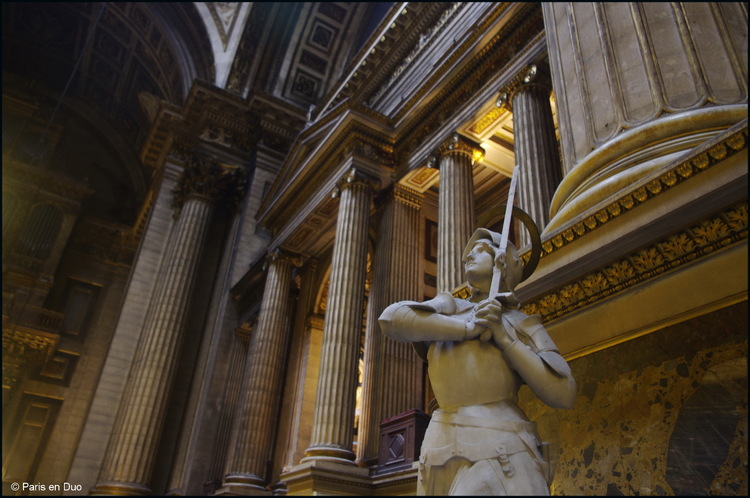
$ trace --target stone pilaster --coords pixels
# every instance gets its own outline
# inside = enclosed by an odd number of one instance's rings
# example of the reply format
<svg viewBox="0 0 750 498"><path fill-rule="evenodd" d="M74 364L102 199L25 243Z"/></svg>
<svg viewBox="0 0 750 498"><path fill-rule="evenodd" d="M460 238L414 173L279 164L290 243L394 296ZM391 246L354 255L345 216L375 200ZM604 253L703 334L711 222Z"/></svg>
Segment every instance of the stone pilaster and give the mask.
<svg viewBox="0 0 750 498"><path fill-rule="evenodd" d="M232 445L225 470L224 483L231 495L265 489L268 466L271 458L278 417L280 396L286 359L292 303L290 294L293 259L276 250L268 257L268 270L257 328L251 339L245 371L245 384L240 412L233 430Z"/></svg>
<svg viewBox="0 0 750 498"><path fill-rule="evenodd" d="M478 145L455 133L452 138L439 148L439 163L440 173L438 219L437 290L450 292L464 282L463 267L461 259L464 248L474 230L475 216L474 191L472 165L485 153Z"/></svg>
<svg viewBox="0 0 750 498"><path fill-rule="evenodd" d="M518 182L518 206L527 212L536 223L541 231L549 220L549 207L556 188L562 177L550 100L551 87L545 75L540 74L539 68L533 64L527 69L522 81L516 88L512 95L512 101L516 166L520 168ZM520 230L520 248L531 242L526 230Z"/></svg>
<svg viewBox="0 0 750 498"><path fill-rule="evenodd" d="M191 157L175 190L175 224L169 238L159 269L157 281L122 399L98 484L94 492L98 494L151 494L150 481L167 409L167 402L174 379L193 287L212 213L214 200L227 184L228 177L218 165Z"/></svg>
<svg viewBox="0 0 750 498"><path fill-rule="evenodd" d="M373 265L373 278L368 301L369 305L366 330L362 403L356 460L368 465L376 462L379 453L380 421L411 409L421 407L419 392L422 362L416 355L411 344L396 342L386 337L381 331L377 320L382 311L391 303L403 300L420 300L419 289L419 261L420 257L419 212L423 198L422 194L396 184L383 200L383 206L379 222Z"/></svg>
<svg viewBox="0 0 750 498"><path fill-rule="evenodd" d="M367 180L353 168L340 185L341 194L335 237L330 282L328 307L326 312L317 396L311 444L303 461L316 459L343 462L352 462L355 456L352 451L353 431L358 373L358 361L362 324L365 286L369 212L372 188Z"/></svg>

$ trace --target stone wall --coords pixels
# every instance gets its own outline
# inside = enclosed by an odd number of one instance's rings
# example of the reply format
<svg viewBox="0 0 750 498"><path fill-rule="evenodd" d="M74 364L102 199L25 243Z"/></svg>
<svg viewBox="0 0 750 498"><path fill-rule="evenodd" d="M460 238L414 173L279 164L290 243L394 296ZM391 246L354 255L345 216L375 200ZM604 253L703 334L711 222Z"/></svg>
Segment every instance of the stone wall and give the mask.
<svg viewBox="0 0 750 498"><path fill-rule="evenodd" d="M550 453L556 461L556 471L551 491L556 495L747 495L747 305L746 301L569 362L580 391L573 410L554 410L537 401L526 387L521 390L520 403L530 418L538 423L541 438L550 442Z"/></svg>

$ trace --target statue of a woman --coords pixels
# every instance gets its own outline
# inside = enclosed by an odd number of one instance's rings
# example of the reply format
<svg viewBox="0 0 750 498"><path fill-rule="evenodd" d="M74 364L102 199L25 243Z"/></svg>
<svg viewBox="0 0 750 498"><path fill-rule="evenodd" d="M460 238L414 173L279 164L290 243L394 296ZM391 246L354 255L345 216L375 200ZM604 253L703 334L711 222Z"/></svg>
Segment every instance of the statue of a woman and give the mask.
<svg viewBox="0 0 750 498"><path fill-rule="evenodd" d="M522 275L523 265L514 246L508 242L506 252L499 252L501 234L479 228L468 243L463 256L468 283L472 293L470 299L459 299L447 292L441 292L435 299L422 303L407 301L392 304L380 315L379 322L384 333L394 340L413 342L426 353L429 376L439 407L434 411L423 442L420 459L417 495L548 495L550 474L544 448L534 425L517 405L517 395L521 384L526 383L541 400L555 408L572 408L576 392L576 385L569 368L537 316L529 316L520 311L513 292ZM501 271L500 294L489 297L493 271Z"/></svg>

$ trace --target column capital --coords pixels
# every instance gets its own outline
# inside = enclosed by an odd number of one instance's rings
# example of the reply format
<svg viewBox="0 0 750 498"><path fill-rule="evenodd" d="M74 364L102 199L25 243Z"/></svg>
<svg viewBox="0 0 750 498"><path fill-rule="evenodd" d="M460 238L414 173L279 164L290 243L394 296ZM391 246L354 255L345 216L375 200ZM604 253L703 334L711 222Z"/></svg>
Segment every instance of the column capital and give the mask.
<svg viewBox="0 0 750 498"><path fill-rule="evenodd" d="M245 322L235 329L235 337L240 341L246 344L248 343L254 327L256 325L255 323ZM255 322L256 320L252 320Z"/></svg>
<svg viewBox="0 0 750 498"><path fill-rule="evenodd" d="M183 172L178 179L174 191L173 206L178 210L189 197L202 197L211 202L222 201L231 209L236 209L244 198L249 182L247 172L244 168L240 167L231 168L223 166L216 160L199 156L192 152L186 159Z"/></svg>
<svg viewBox="0 0 750 498"><path fill-rule="evenodd" d="M471 158L473 164L479 162L484 158L485 150L477 143L455 132L450 138L445 141L438 147L437 152L438 156L441 157L451 154L458 154L465 155Z"/></svg>
<svg viewBox="0 0 750 498"><path fill-rule="evenodd" d="M399 184L395 184L393 187L393 192L392 194L395 200L416 209L420 209L424 199L424 194Z"/></svg>
<svg viewBox="0 0 750 498"><path fill-rule="evenodd" d="M365 185L369 190L374 191L379 187L380 181L368 174L356 168L350 168L337 183L332 195L334 198L339 196L340 192L356 185Z"/></svg>
<svg viewBox="0 0 750 498"><path fill-rule="evenodd" d="M494 106L500 108L504 107L512 112L512 101L514 96L519 92L533 88L542 88L549 93L552 89L551 78L547 69L539 64L533 63L527 65L513 76L500 90Z"/></svg>
<svg viewBox="0 0 750 498"><path fill-rule="evenodd" d="M375 204L378 209L383 208L389 201L394 200L402 204L417 210L421 208L425 196L418 191L398 183L395 183L390 185L386 188L379 192L375 200Z"/></svg>
<svg viewBox="0 0 750 498"><path fill-rule="evenodd" d="M282 262L290 264L293 266L297 267L301 266L301 258L297 255L291 254L283 251L277 248L269 252L266 257L266 266L272 263Z"/></svg>

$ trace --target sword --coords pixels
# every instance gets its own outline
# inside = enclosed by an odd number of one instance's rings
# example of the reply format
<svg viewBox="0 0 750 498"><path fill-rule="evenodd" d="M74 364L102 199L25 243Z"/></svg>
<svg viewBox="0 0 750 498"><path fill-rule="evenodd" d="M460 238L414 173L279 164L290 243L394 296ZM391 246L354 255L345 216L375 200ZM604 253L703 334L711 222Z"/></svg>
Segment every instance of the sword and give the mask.
<svg viewBox="0 0 750 498"><path fill-rule="evenodd" d="M507 204L502 228L500 245L498 250L498 254L506 252L508 242L515 196L515 192L518 179L518 173L519 167L516 165L511 178L511 183L509 188ZM502 271L497 263L494 267L489 296L492 297L496 296L499 292L502 275Z"/></svg>
<svg viewBox="0 0 750 498"><path fill-rule="evenodd" d="M498 254L506 252L508 242L515 196L515 192L518 179L518 173L519 167L515 166L511 178L511 183L509 188L507 204L503 222L500 245L498 249ZM502 270L496 262L493 269L493 274L488 298L494 298L500 294L500 285L502 278ZM490 330L486 329L480 334L480 341L487 342L491 338L492 334Z"/></svg>

